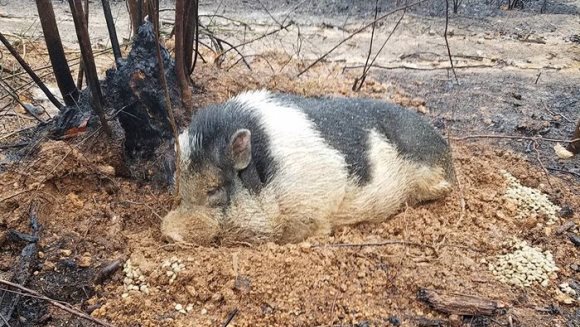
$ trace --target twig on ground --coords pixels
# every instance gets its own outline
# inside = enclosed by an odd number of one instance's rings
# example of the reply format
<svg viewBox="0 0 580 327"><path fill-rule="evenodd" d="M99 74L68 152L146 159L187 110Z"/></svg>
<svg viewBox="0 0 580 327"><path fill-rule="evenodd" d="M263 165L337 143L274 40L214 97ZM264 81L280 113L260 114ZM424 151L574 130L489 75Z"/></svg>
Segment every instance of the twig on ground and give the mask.
<svg viewBox="0 0 580 327"><path fill-rule="evenodd" d="M557 168L551 167L547 167L548 170L550 170L558 172L570 174L576 177L580 178L580 174L575 172L570 171Z"/></svg>
<svg viewBox="0 0 580 327"><path fill-rule="evenodd" d="M410 241L402 240L386 240L384 241L364 243L345 243L323 244L312 245L313 248L346 248L361 247L359 248L366 247L374 247L392 245L405 245L418 247L423 248L430 248L437 256L437 251L433 246Z"/></svg>
<svg viewBox="0 0 580 327"><path fill-rule="evenodd" d="M554 189L549 177L549 174L541 159L540 153L538 149L538 145L539 146L537 141L533 141L533 150L535 151L538 162L544 173L546 177L546 179L549 185L553 192Z"/></svg>
<svg viewBox="0 0 580 327"><path fill-rule="evenodd" d="M123 262L119 259L118 259L102 268L98 273L94 279L94 284L101 284L119 269L121 268Z"/></svg>
<svg viewBox="0 0 580 327"><path fill-rule="evenodd" d="M458 78L455 70L451 53L448 38L448 34L449 14L449 0L446 0L446 17L445 24L444 37L448 54L449 60L451 67L452 72L453 72L456 83L459 84Z"/></svg>
<svg viewBox="0 0 580 327"><path fill-rule="evenodd" d="M428 0L420 0L407 5L396 8L388 12L376 19L353 32L345 38L324 54L317 59L304 69L298 73L297 77L299 77L309 70L311 68L323 60L331 53L343 44L354 37L355 35L359 34L363 31L377 22L382 20L391 15L397 12L407 9L424 2Z"/></svg>
<svg viewBox="0 0 580 327"><path fill-rule="evenodd" d="M11 53L13 57L17 60L22 67L34 81L45 94L50 101L60 110L63 106L46 86L38 76L20 55L4 36L1 32L0 34L0 40Z"/></svg>
<svg viewBox="0 0 580 327"><path fill-rule="evenodd" d="M370 66L371 68L375 68L387 70L403 69L423 71L447 70L451 67L444 67L446 66L438 67L421 67L410 64L402 63L404 64L393 66L388 66L372 64ZM479 64L477 65L466 65L454 66L454 69L463 69L484 68L492 68L498 66L491 64ZM343 72L352 69L364 68L364 65L355 65L353 66L346 66L343 68Z"/></svg>
<svg viewBox="0 0 580 327"><path fill-rule="evenodd" d="M33 290L12 282L0 279L0 284L1 284L15 288L25 293L26 297L30 295L48 302L50 304L61 309L78 317L90 321L99 325L104 326L113 327L113 325L90 316L74 308L69 304L64 304L59 301L54 300L39 293Z"/></svg>
<svg viewBox="0 0 580 327"><path fill-rule="evenodd" d="M538 74L534 84L537 85L538 82L541 76L542 72L541 70Z"/></svg>
<svg viewBox="0 0 580 327"><path fill-rule="evenodd" d="M541 102L545 110L549 112L551 114L555 116L559 116L563 118L563 119L569 123L573 123L573 121L568 118L564 115L563 114L555 113L554 111L550 110L546 104L542 99Z"/></svg>
<svg viewBox="0 0 580 327"><path fill-rule="evenodd" d="M10 86L9 84L4 81L0 80L0 82L4 83L0 83L0 87L5 91L12 96L15 101L27 112L43 125L46 122L41 118L29 108L21 101L19 97Z"/></svg>
<svg viewBox="0 0 580 327"><path fill-rule="evenodd" d="M227 317L226 319L222 325L222 327L227 327L233 320L237 314L239 310L237 309L239 308L235 308L230 312L229 312Z"/></svg>
<svg viewBox="0 0 580 327"><path fill-rule="evenodd" d="M504 135L482 134L477 135L470 135L462 137L451 137L452 140L458 141L470 139L484 138L507 139L517 139L521 140L540 141L558 142L565 143L572 143L580 140L580 139L567 140L561 139L544 138L539 136L537 137L515 136L509 135Z"/></svg>

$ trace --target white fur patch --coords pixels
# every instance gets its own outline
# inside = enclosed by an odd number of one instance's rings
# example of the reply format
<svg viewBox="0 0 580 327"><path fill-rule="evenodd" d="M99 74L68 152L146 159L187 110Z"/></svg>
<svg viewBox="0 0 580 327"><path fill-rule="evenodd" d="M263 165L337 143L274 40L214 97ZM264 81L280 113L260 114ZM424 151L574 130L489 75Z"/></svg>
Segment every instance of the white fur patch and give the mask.
<svg viewBox="0 0 580 327"><path fill-rule="evenodd" d="M343 154L329 146L314 125L300 109L282 104L270 97L270 93L265 91L243 93L234 99L259 116L261 124L270 140L271 153L278 166L277 174L264 191L264 195L272 191L279 204L280 213L273 225L282 224L286 221L296 220L295 224L319 225L321 217L325 219L338 209L344 198L346 188L349 183L347 165Z"/></svg>
<svg viewBox="0 0 580 327"><path fill-rule="evenodd" d="M188 129L187 129L181 133L178 137L179 144L180 148L181 161L185 163L189 162L189 158L191 153L191 147Z"/></svg>

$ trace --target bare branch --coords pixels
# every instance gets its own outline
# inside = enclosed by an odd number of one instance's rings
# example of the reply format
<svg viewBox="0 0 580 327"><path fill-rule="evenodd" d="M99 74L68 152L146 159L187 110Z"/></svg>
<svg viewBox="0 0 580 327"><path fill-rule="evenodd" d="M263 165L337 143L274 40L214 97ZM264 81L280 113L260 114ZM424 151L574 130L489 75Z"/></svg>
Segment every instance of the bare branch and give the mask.
<svg viewBox="0 0 580 327"><path fill-rule="evenodd" d="M9 42L0 31L0 40L9 51L12 55L19 63L28 74L44 93L51 102L60 110L64 106L58 100L46 86L38 76L24 60L19 54L16 50Z"/></svg>
<svg viewBox="0 0 580 327"><path fill-rule="evenodd" d="M307 67L300 72L297 76L298 78L311 68L324 59L331 53L343 44L352 38L377 22L382 20L391 15L397 12L407 9L424 2L428 0L420 0L407 5L403 6L386 13L378 18L358 29L342 40L331 49L317 59Z"/></svg>
<svg viewBox="0 0 580 327"><path fill-rule="evenodd" d="M61 309L78 317L97 324L101 326L114 327L108 323L95 318L80 311L67 304L64 304L59 301L54 300L43 295L33 290L12 282L0 279L0 284L15 288L25 293L24 296L31 296L46 301L50 304Z"/></svg>
<svg viewBox="0 0 580 327"><path fill-rule="evenodd" d="M159 68L159 77L164 93L165 107L167 112L174 139L176 152L175 169L175 175L180 176L180 165L179 161L181 156L178 133L177 127L171 102L167 81L165 75L164 63L161 54L161 50L159 40L159 24L158 13L152 4L149 5L149 13L153 23L155 38L157 63ZM179 178L175 178L175 190L174 205L178 204L180 199L179 194L180 185Z"/></svg>
<svg viewBox="0 0 580 327"><path fill-rule="evenodd" d="M97 73L89 37L87 26L83 12L81 0L69 0L69 2L81 51L82 56L86 71L87 79L87 83L91 91L92 103L94 109L98 116L103 129L109 137L112 133L111 130L106 120L103 107L103 99Z"/></svg>
<svg viewBox="0 0 580 327"><path fill-rule="evenodd" d="M447 33L448 33L449 15L449 0L446 0L446 17L445 26L444 37L448 54L449 60L454 77L457 84L459 84L459 83L456 72L454 66L452 57L449 45Z"/></svg>

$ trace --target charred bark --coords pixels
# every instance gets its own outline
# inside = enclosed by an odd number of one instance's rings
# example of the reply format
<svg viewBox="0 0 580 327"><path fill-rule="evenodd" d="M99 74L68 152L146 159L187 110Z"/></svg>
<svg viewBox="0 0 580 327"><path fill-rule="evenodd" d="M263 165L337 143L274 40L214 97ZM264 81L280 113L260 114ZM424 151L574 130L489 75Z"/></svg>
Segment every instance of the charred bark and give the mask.
<svg viewBox="0 0 580 327"><path fill-rule="evenodd" d="M168 88L170 106L167 103L156 53L156 38L152 23L147 21L141 25L133 40L132 49L117 68L109 69L101 85L108 116L114 135L111 142L107 142L107 146L112 146L115 153L113 161L109 163L115 168L118 175L153 183L159 186L168 186L173 184L173 176L175 165L174 137L169 118L169 106L178 108L176 117L177 125L183 125L184 118L181 114L181 99L175 75L175 62L166 49L160 45L160 52L164 75ZM96 117L92 114L89 89L81 91L81 97L78 106L66 108L52 127L50 137L55 138L62 138L84 126L85 134L91 133L98 125Z"/></svg>
<svg viewBox="0 0 580 327"><path fill-rule="evenodd" d="M59 32L57 27L53 8L50 0L36 0L37 7L45 40L54 74L60 91L67 106L72 106L77 102L79 95L78 90L73 80L64 52Z"/></svg>
<svg viewBox="0 0 580 327"><path fill-rule="evenodd" d="M176 0L175 23L175 55L176 71L175 71L182 99L183 105L189 113L192 106L192 95L189 81L186 76L188 69L185 65L186 61L185 48L185 34L184 25L186 18L185 0Z"/></svg>
<svg viewBox="0 0 580 327"><path fill-rule="evenodd" d="M95 111L97 114L101 123L101 126L107 135L111 136L112 132L106 120L102 100L103 99L97 73L93 54L87 27L87 23L83 14L83 12L81 0L69 0L69 3L80 47L83 62L85 66L87 80L87 84L91 92L91 102Z"/></svg>
<svg viewBox="0 0 580 327"><path fill-rule="evenodd" d="M116 65L118 66L120 61L122 58L121 52L118 40L114 22L110 7L109 0L102 0L102 4L105 18L113 52L115 60Z"/></svg>
<svg viewBox="0 0 580 327"><path fill-rule="evenodd" d="M198 32L198 0L186 0L186 13L184 17L185 21L184 25L185 29L184 41L185 71L186 76L189 76L193 71L195 64L197 54Z"/></svg>
<svg viewBox="0 0 580 327"><path fill-rule="evenodd" d="M77 87L79 90L82 89L83 78L85 73L84 64L82 60L82 58L79 65L79 69L77 79ZM89 19L89 0L85 0L84 8L85 10L85 19L88 25ZM88 28L89 27L87 25L87 30Z"/></svg>
<svg viewBox="0 0 580 327"><path fill-rule="evenodd" d="M143 12L142 8L143 4L143 0L127 0L127 5L129 13L133 35L137 35L139 27L143 21Z"/></svg>
<svg viewBox="0 0 580 327"><path fill-rule="evenodd" d="M498 301L495 301L479 297L466 295L445 294L429 289L420 289L417 295L418 299L430 305L435 310L449 314L454 314L462 316L488 316L505 313L506 305Z"/></svg>

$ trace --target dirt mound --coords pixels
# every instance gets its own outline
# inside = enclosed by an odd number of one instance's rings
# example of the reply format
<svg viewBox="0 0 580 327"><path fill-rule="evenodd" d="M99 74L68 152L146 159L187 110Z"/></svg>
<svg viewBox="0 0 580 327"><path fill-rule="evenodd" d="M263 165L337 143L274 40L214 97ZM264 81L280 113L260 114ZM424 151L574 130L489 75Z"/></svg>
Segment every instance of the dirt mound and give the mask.
<svg viewBox="0 0 580 327"><path fill-rule="evenodd" d="M490 150L486 144L455 144L455 159L462 187L444 200L402 210L400 214L381 224L368 224L340 229L332 237L311 239L301 244L280 246L273 244L254 246L243 244L229 248L208 248L166 245L160 240L159 221L171 205L168 193L115 176L102 157L83 153L63 142L47 142L30 162L0 175L2 196L11 195L17 189L29 190L1 203L3 229L26 230L29 203L38 202L40 222L43 226L40 244L41 252L32 285L59 300L81 302L92 310L92 315L119 325L166 326L219 325L237 308L231 326L278 325L322 325L349 324L386 325L398 319L406 325L414 325L426 319L446 321L459 318L434 312L415 298L420 287L481 296L504 302L509 306L507 314L494 318L505 322L509 317L524 326L551 326L566 319L565 315L547 316L542 309L552 305L560 305L564 315L571 309L557 286L577 274L572 268L579 262L578 252L565 236L555 233L562 219L552 226L546 224L548 218L541 215L520 216L518 207L503 195L509 183L499 171L506 170L523 184L546 192L551 201L563 207L579 208L580 200L569 191L565 181L552 178L553 190L544 184L544 173L516 155L502 150ZM488 269L487 263L509 250L508 240L519 239L551 252L559 271L545 288L536 283L524 288L501 283ZM105 284L94 287L91 278L105 265L118 258L130 260L130 267L116 273ZM14 263L18 248L14 246L2 247L2 269L7 270ZM148 291L129 286L137 279ZM55 320L66 319L54 311Z"/></svg>

